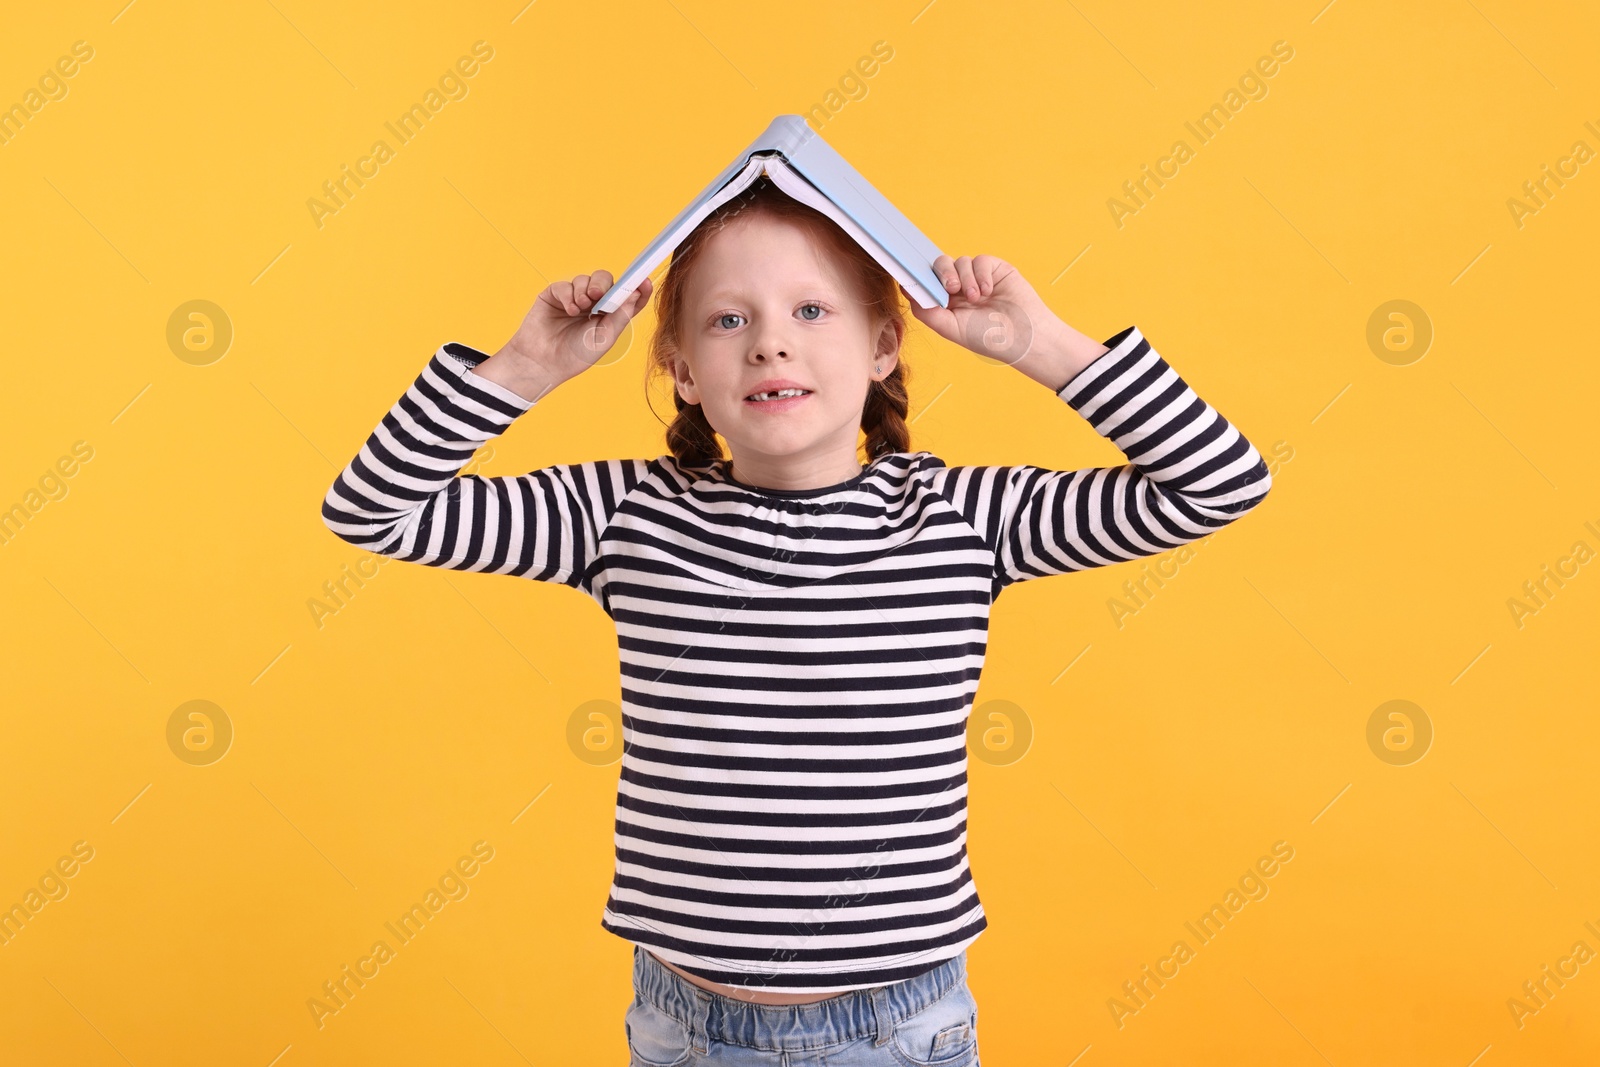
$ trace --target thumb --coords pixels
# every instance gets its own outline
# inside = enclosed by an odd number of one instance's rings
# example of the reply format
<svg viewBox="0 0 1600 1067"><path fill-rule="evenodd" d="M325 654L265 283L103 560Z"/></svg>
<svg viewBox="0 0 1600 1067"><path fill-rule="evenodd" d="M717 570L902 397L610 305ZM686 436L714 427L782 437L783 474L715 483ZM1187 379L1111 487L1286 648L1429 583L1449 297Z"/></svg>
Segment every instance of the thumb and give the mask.
<svg viewBox="0 0 1600 1067"><path fill-rule="evenodd" d="M647 276L635 290L627 296L615 311L591 317L584 330L584 345L596 359L605 353L621 336L627 326L648 301L651 291L651 280Z"/></svg>
<svg viewBox="0 0 1600 1067"><path fill-rule="evenodd" d="M913 300L910 304L910 310L916 319L942 337L948 340L955 339L956 325L956 315L951 309L939 306L924 308Z"/></svg>
<svg viewBox="0 0 1600 1067"><path fill-rule="evenodd" d="M640 312L648 301L652 291L652 279L646 276L633 291L622 302L616 310L598 317L601 323L609 325L618 333Z"/></svg>

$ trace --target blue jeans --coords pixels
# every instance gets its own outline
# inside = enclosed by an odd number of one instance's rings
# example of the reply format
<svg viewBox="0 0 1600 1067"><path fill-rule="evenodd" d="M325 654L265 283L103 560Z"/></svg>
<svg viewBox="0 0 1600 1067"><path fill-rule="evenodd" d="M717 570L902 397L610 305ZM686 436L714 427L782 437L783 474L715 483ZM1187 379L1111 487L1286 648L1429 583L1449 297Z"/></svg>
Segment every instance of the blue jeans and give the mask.
<svg viewBox="0 0 1600 1067"><path fill-rule="evenodd" d="M966 951L915 978L884 986L855 990L809 1004L771 1005L749 1003L700 988L670 970L643 948L635 945L633 973L635 996L624 1017L632 1067L682 1067L705 1064L717 1067L888 1067L978 1067L977 1004L966 983Z"/></svg>

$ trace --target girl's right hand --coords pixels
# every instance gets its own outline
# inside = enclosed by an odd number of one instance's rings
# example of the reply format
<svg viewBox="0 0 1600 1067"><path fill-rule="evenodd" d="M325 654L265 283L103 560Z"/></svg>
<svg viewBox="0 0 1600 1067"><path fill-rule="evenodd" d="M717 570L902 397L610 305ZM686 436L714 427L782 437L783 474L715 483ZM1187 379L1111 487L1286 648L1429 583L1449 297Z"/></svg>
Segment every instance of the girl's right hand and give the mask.
<svg viewBox="0 0 1600 1067"><path fill-rule="evenodd" d="M553 282L541 293L512 338L492 358L480 364L475 372L528 396L530 390L541 393L595 365L611 349L633 317L645 306L652 292L653 282L649 277L612 313L592 317L589 312L614 283L609 271L599 270L564 281Z"/></svg>

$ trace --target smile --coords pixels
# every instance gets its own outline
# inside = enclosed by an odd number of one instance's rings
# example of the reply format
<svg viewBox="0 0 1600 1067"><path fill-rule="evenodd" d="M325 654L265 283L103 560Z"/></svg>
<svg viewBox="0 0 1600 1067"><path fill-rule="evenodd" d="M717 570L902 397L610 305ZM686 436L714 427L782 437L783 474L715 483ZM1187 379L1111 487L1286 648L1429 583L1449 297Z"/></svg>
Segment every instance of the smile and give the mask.
<svg viewBox="0 0 1600 1067"><path fill-rule="evenodd" d="M750 402L763 403L784 399L795 398L810 395L811 391L805 389L793 388L757 393L749 395L745 399Z"/></svg>

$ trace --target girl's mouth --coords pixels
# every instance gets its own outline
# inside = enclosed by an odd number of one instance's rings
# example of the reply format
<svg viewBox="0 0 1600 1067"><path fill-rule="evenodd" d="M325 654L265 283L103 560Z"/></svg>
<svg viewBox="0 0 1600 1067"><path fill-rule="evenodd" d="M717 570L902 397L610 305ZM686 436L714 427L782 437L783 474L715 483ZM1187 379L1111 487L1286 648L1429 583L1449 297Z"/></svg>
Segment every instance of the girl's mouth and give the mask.
<svg viewBox="0 0 1600 1067"><path fill-rule="evenodd" d="M785 411L797 406L807 397L811 395L811 391L803 389L781 389L752 394L744 399L745 404L765 411L776 412Z"/></svg>

